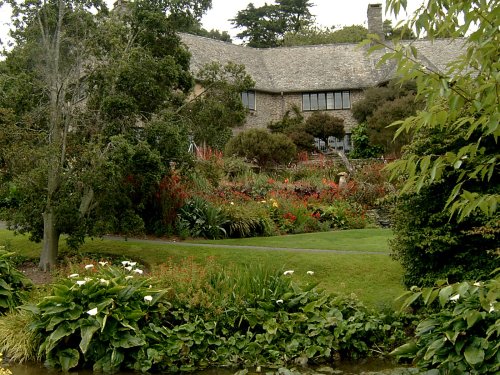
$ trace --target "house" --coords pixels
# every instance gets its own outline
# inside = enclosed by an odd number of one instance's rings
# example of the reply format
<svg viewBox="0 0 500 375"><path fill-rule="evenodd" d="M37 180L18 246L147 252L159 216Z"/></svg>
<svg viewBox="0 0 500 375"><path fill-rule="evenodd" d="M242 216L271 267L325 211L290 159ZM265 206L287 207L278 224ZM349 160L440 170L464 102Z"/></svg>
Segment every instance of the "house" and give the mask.
<svg viewBox="0 0 500 375"><path fill-rule="evenodd" d="M379 59L386 51L381 50L371 54L367 54L368 47L361 47L357 44L349 43L260 49L242 46L188 34L181 34L181 38L192 54L192 69L194 73L206 64L215 61L224 64L231 61L238 64L244 64L247 71L255 81L255 89L242 94L242 99L249 112L244 129L253 128L266 128L269 122L280 120L293 105L301 109L305 118L315 111L327 111L338 117L343 118L347 135L344 140L337 141L331 146L348 151L351 146L350 137L351 129L357 124L352 115L351 107L362 98L364 89L385 83L393 77L394 67L389 63L378 65ZM422 64L434 70L441 70L463 51L463 40L442 39L434 41L422 40L410 41L419 50L419 58ZM367 12L369 32L383 36L382 4L369 4Z"/></svg>

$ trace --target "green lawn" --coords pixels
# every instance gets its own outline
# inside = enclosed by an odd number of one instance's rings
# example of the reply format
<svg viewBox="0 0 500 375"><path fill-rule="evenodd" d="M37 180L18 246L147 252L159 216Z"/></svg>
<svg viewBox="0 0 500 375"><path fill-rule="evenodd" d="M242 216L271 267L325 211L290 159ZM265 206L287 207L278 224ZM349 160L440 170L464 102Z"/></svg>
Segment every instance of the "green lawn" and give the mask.
<svg viewBox="0 0 500 375"><path fill-rule="evenodd" d="M389 252L388 241L392 236L391 229L359 229L357 230L347 230L290 235L271 237L258 237L239 239L209 240L197 240L192 242L214 244L258 246L292 248L315 249L324 249L350 251Z"/></svg>
<svg viewBox="0 0 500 375"><path fill-rule="evenodd" d="M116 254L140 260L148 265L154 265L169 261L175 262L187 257L192 257L201 263L208 257L214 257L219 263L244 267L249 264L264 263L280 270L295 270L293 277L302 282L319 281L321 287L329 291L345 294L353 293L369 306L378 307L390 305L395 297L404 291L401 282L402 268L388 256L386 243L391 231L370 229L366 230L330 232L267 238L256 238L237 240L209 241L212 246L203 246L189 247L181 245L144 242L132 239L119 241L104 239L88 240L80 251L103 254ZM15 236L7 230L0 230L0 244L8 244L10 249L22 255L35 258L39 255L40 244L33 244L24 236ZM217 247L216 244L233 245L246 245L295 248L350 250L360 250L379 251L381 254L347 254L289 251L253 250L245 248ZM314 271L314 276L307 276L306 271ZM61 250L64 251L65 245L61 242ZM365 248L360 244L367 244Z"/></svg>

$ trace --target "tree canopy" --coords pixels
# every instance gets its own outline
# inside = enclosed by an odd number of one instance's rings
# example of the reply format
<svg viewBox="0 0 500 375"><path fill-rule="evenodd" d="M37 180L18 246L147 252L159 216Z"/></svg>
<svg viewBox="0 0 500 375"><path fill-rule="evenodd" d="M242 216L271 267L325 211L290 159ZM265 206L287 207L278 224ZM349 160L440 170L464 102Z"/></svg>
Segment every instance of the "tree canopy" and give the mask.
<svg viewBox="0 0 500 375"><path fill-rule="evenodd" d="M462 219L473 214L478 209L488 215L494 215L500 202L499 191L477 191L477 186L493 184L499 177L498 139L500 135L500 78L498 60L500 53L500 9L498 0L485 2L481 0L453 1L437 0L425 2L408 22L408 28L416 31L417 38L425 35L430 41L444 34L455 39L467 34L463 41L464 53L442 69L425 65L419 58L418 50L411 44L397 45L394 51L385 56L384 60L395 59L397 63L397 73L404 79L417 81L417 98L425 99L426 107L415 115L396 123L399 127L397 134L412 132L427 134L440 133L443 139L461 139L453 149L444 149L438 153L411 153L391 167L394 175L408 174L403 192L419 191L425 186L441 180L449 172L454 172L454 186L447 199L447 208ZM388 0L388 8L396 14L407 5L404 1Z"/></svg>
<svg viewBox="0 0 500 375"><path fill-rule="evenodd" d="M283 44L285 46L310 45L341 43L358 43L364 40L368 35L368 30L364 27L360 25L352 25L337 29L335 27L329 28L322 28L315 26L311 26L303 28L297 32L289 32L284 35Z"/></svg>
<svg viewBox="0 0 500 375"><path fill-rule="evenodd" d="M283 37L287 33L296 33L309 25L313 22L313 17L308 9L313 5L309 0L276 0L274 4L266 4L260 7L255 7L253 3L248 4L247 8L239 11L234 19L231 20L235 26L244 30L237 34L238 38L244 40L248 46L265 48L278 46L282 44Z"/></svg>
<svg viewBox="0 0 500 375"><path fill-rule="evenodd" d="M189 69L189 54L175 33L179 20L191 17L197 20L212 2L207 0L165 1L137 1L110 13L103 3L54 0L42 3L9 2L13 9L15 46L0 64L0 103L1 141L2 216L14 230L30 234L34 241L44 240L39 266L46 271L56 263L60 234L68 234L69 245L78 246L86 235L115 231L124 233L140 230L145 227L145 212L153 221L158 204L153 193L168 170L168 162L187 160L188 142L186 121L179 112L195 83Z"/></svg>
<svg viewBox="0 0 500 375"><path fill-rule="evenodd" d="M396 206L395 237L391 244L393 256L403 264L406 284L431 284L438 279L447 278L451 281L490 278L492 271L500 266L498 247L500 236L500 216L497 209L500 202L499 145L500 127L500 77L498 59L500 55L500 1L467 0L463 1L426 0L405 26L415 31L418 38L424 36L432 41L443 36L450 37L463 48L463 53L443 67L430 66L420 59L419 51L413 43L397 44L381 60L395 60L398 76L405 81L414 80L417 85L416 99L425 102L424 107L413 115L394 123L398 128L396 135L413 133L413 140L406 149L402 158L387 166L393 177L404 181ZM388 8L396 14L406 6L406 1L388 0ZM381 46L375 41L373 49L391 48L388 44Z"/></svg>

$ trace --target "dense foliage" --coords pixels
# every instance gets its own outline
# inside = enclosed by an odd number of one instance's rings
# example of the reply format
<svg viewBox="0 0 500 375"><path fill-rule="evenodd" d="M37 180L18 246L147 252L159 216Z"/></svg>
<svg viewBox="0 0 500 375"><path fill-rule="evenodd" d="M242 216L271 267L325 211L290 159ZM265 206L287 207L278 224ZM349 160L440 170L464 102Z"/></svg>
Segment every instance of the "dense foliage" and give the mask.
<svg viewBox="0 0 500 375"><path fill-rule="evenodd" d="M315 26L311 26L302 29L298 32L292 32L284 34L283 42L283 46L314 45L340 43L358 43L364 40L368 34L368 30L364 27L360 25L353 25L351 26L346 26L340 29L336 29L335 27L329 28L323 28Z"/></svg>
<svg viewBox="0 0 500 375"><path fill-rule="evenodd" d="M231 21L235 26L244 30L237 35L237 37L244 40L248 46L261 48L276 47L282 44L283 36L288 32L292 32L297 33L305 27L312 23L312 16L309 9L313 4L308 0L276 0L274 4L265 4L259 7L255 7L251 2L246 9L238 11L237 16Z"/></svg>
<svg viewBox="0 0 500 375"><path fill-rule="evenodd" d="M13 310L26 301L27 292L31 287L31 281L22 273L15 268L12 259L15 253L7 252L4 247L0 247L0 314L2 314Z"/></svg>
<svg viewBox="0 0 500 375"><path fill-rule="evenodd" d="M490 220L483 215L477 214L459 222L454 218L450 219L445 207L445 202L452 187L449 183L443 182L422 189L419 194L405 195L399 197L393 220L393 228L395 236L391 242L392 256L402 264L404 272L403 281L408 288L413 285L426 286L433 285L436 280L447 278L451 282L456 282L462 280L473 280L486 279L495 268L500 267L500 260L497 253L500 237L497 218Z"/></svg>
<svg viewBox="0 0 500 375"><path fill-rule="evenodd" d="M421 107L415 96L416 87L414 82L408 82L401 84L394 81L385 86L370 88L365 90L363 99L354 104L352 109L354 118L358 121L359 125L353 130L354 136L354 152L358 157L363 155L372 156L388 155L397 156L401 154L401 148L412 140L411 134L406 134L394 139L397 128L389 125L398 120L403 120L412 115Z"/></svg>
<svg viewBox="0 0 500 375"><path fill-rule="evenodd" d="M38 304L24 307L32 312L31 329L37 331L40 342L39 355L48 365L66 370L91 366L95 371L113 372L122 369L178 372L205 368L209 366L270 366L284 365L298 361L313 363L331 362L333 358L358 358L370 356L374 347L379 352L387 352L403 341L405 324L395 316L371 312L354 300L329 295L317 289L314 284L299 286L293 282L293 270L278 273L259 267L249 267L247 271L237 272L212 266L183 268L166 264L153 271L153 277L146 280L136 263L124 261L122 266L110 266L102 262L98 265L89 264L78 274L73 274L56 282L50 295L43 297Z"/></svg>
<svg viewBox="0 0 500 375"><path fill-rule="evenodd" d="M272 134L265 130L261 129L253 129L241 132L231 139L226 146L226 154L233 156L238 156L243 157L250 161L255 161L258 166L265 167L269 167L279 165L287 164L293 161L296 156L296 146L290 139L282 134Z"/></svg>
<svg viewBox="0 0 500 375"><path fill-rule="evenodd" d="M328 145L328 137L334 137L338 139L343 139L345 134L344 125L344 121L342 118L336 117L325 112L315 112L305 120L305 131L310 134L314 137L324 141Z"/></svg>
<svg viewBox="0 0 500 375"><path fill-rule="evenodd" d="M403 192L418 192L425 186L444 179L451 180L453 187L448 193L446 207L461 220L479 210L490 217L497 211L500 195L496 189L476 189L480 186L498 186L499 171L498 140L500 133L500 98L499 94L500 88L498 59L500 48L498 28L500 23L498 0L484 2L480 0L452 1L426 1L413 16L408 23L409 28L416 30L417 36L425 35L432 40L444 35L454 38L467 37L459 39L464 42L464 51L457 59L441 69L423 65L418 58L418 50L412 45L400 45L383 59L396 59L398 74L404 79L417 81L417 98L426 100L425 109L399 123L398 134L420 132L423 137L432 137L438 133L445 144L451 139L455 147L443 148L440 153L410 152L392 167L394 175L408 174ZM397 14L401 8L406 6L406 1L388 0L388 7Z"/></svg>
<svg viewBox="0 0 500 375"><path fill-rule="evenodd" d="M137 233L144 230L153 232L173 222L164 182L170 178L169 164L185 165L191 162L189 137L221 149L231 134L231 128L243 122L246 113L238 93L253 84L242 67L231 65L221 67L212 65L200 70L199 78L207 86L204 94L189 102L194 83L189 64L189 53L175 32L197 23L211 2L207 0L159 2L144 0L124 4L110 13L101 2L77 2L58 0L37 4L9 1L14 9L15 46L0 63L0 159L1 165L0 208L2 220L8 221L10 228L22 233L29 233L33 241L44 241L39 266L46 270L56 263L60 235L67 235L69 246L78 247L87 235L99 235L106 232Z"/></svg>
<svg viewBox="0 0 500 375"><path fill-rule="evenodd" d="M440 374L462 374L466 373L483 374L492 374L500 372L500 278L496 278L485 282L464 282L420 289L414 289L402 297L406 298L402 308L410 306L416 301L430 307L437 307L438 311L433 312L417 325L415 339L395 350L392 354L399 357L411 358L419 368L425 370L438 369Z"/></svg>

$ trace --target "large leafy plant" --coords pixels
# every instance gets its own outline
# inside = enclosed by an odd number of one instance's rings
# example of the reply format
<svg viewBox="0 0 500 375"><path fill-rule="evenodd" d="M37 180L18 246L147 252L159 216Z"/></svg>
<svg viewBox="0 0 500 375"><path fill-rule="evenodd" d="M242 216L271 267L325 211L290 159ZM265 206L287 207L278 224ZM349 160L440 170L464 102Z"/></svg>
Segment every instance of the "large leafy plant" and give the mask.
<svg viewBox="0 0 500 375"><path fill-rule="evenodd" d="M415 339L391 352L395 356L412 358L419 368L427 370L436 369L442 374L491 374L500 372L500 277L484 282L464 282L420 289L416 288L406 293L403 308L410 306L417 301L437 310L421 321L417 326Z"/></svg>
<svg viewBox="0 0 500 375"><path fill-rule="evenodd" d="M49 366L67 371L73 368L92 364L95 371L114 371L122 367L131 367L135 354L147 342L144 328L155 321L169 306L163 299L165 291L150 289L150 280L140 276L142 272L131 262L127 262L121 267L107 266L103 264L96 272L90 272L95 268L90 265L86 266L87 270L85 276L74 274L56 283L53 288L52 294L42 299L37 305L24 306L34 314L31 329L43 336L38 354L44 358Z"/></svg>
<svg viewBox="0 0 500 375"><path fill-rule="evenodd" d="M31 288L31 281L22 273L15 268L12 259L14 253L6 251L3 246L0 249L0 314L4 313L11 310L24 303L26 295L26 291Z"/></svg>

